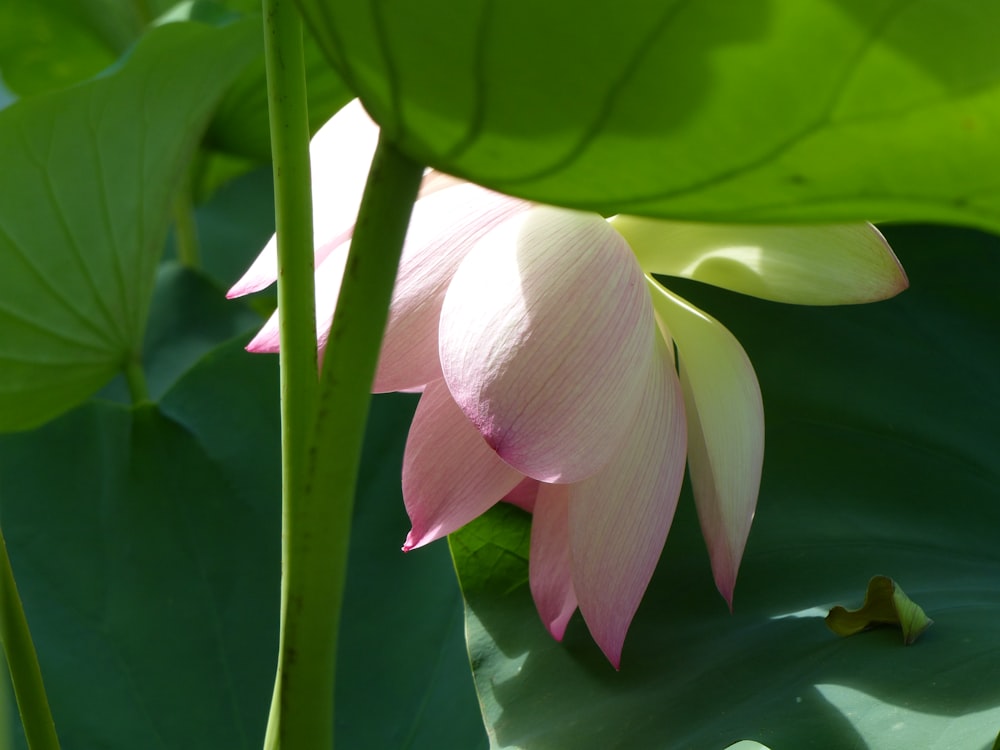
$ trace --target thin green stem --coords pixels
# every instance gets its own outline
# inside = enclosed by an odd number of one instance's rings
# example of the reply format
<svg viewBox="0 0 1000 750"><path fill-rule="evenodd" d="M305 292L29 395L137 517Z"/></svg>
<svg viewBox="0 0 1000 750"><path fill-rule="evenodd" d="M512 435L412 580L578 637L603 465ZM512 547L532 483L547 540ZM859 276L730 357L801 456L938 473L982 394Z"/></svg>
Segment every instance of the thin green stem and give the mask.
<svg viewBox="0 0 1000 750"><path fill-rule="evenodd" d="M124 369L124 373L132 401L133 407L149 400L148 390L144 371L141 363L137 357L129 359Z"/></svg>
<svg viewBox="0 0 1000 750"><path fill-rule="evenodd" d="M199 244L196 222L194 216L193 185L195 184L191 167L175 197L172 209L177 247L178 259L183 266L190 268L199 268L201 264Z"/></svg>
<svg viewBox="0 0 1000 750"><path fill-rule="evenodd" d="M36 653L14 577L4 538L0 531L0 632L22 723L30 750L58 750L59 742L48 702Z"/></svg>
<svg viewBox="0 0 1000 750"><path fill-rule="evenodd" d="M422 168L384 140L380 140L369 176L352 241L321 373L317 417L308 451L308 483L302 504L286 516L285 592L287 607L283 624L281 706L281 750L332 747L334 686L337 636L341 620L353 503L373 380L405 232L422 176Z"/></svg>
<svg viewBox="0 0 1000 750"><path fill-rule="evenodd" d="M323 748L324 744L295 744L283 741L291 726L303 720L288 710L288 673L295 660L287 655L287 619L294 617L298 606L289 596L289 575L295 567L291 560L290 534L309 499L308 452L318 399L318 369L317 365L309 140L302 23L292 0L263 0L265 47L278 247L278 299L280 330L280 368L282 455L282 576L280 644L276 678L264 747L270 750L312 747ZM333 705L315 706L323 722L330 722ZM303 659L316 658L303 650Z"/></svg>

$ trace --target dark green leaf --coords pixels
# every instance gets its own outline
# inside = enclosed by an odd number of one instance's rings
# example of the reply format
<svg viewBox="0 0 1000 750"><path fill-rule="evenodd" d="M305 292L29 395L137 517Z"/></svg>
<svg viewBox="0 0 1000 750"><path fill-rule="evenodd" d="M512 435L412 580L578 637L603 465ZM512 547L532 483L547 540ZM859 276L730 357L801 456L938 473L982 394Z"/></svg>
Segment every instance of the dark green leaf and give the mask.
<svg viewBox="0 0 1000 750"><path fill-rule="evenodd" d="M86 405L33 432L0 437L0 514L64 746L129 750L136 748L257 748L262 741L277 651L280 496L276 357L247 355L239 339L208 354L167 393L160 405L131 413L122 405ZM405 556L398 550L407 528L397 479L403 442L413 406L412 396L375 399L360 482L340 658L337 739L345 747L475 748L486 746L463 646L460 598L444 546Z"/></svg>
<svg viewBox="0 0 1000 750"><path fill-rule="evenodd" d="M875 576L869 582L862 608L850 611L839 605L831 609L825 620L828 627L837 634L843 636L853 635L875 627L888 625L897 626L903 631L904 645L911 645L933 623L919 606L907 597L902 590L892 579L885 576Z"/></svg>
<svg viewBox="0 0 1000 750"><path fill-rule="evenodd" d="M493 188L536 200L610 212L735 221L817 221L872 218L938 220L1000 228L995 175L1000 168L1000 63L993 32L1000 22L1000 5L990 0L936 0L903 4L889 0L703 2L626 0L612 5L561 0L383 2L379 0L298 0L313 33L338 71L388 133L415 158Z"/></svg>
<svg viewBox="0 0 1000 750"><path fill-rule="evenodd" d="M236 80L223 98L208 130L206 140L209 146L227 152L253 158L261 162L269 162L271 157L266 78L264 67L262 42L259 55ZM326 61L315 41L307 35L304 42L310 127L313 133L354 96L341 79ZM260 1L234 0L228 4L256 18L259 25Z"/></svg>
<svg viewBox="0 0 1000 750"><path fill-rule="evenodd" d="M0 112L0 150L5 156L0 178L0 294L0 430L24 429L39 424L81 402L139 354L159 255L164 242L173 193L214 104L233 76L252 55L253 24L245 22L218 29L191 23L170 24L151 31L116 72L77 87L24 100Z"/></svg>
<svg viewBox="0 0 1000 750"><path fill-rule="evenodd" d="M784 306L671 279L668 285L729 325L747 349L761 380L767 421L767 446L761 495L731 614L714 588L690 495L685 491L658 570L626 640L620 674L609 667L576 615L562 645L551 640L534 610L522 563L491 578L466 577L482 565L469 554L483 545L452 545L467 602L467 629L472 665L493 747L529 750L614 747L721 748L747 736L773 747L831 747L862 750L989 748L1000 722L1000 644L995 633L1000 611L1000 554L995 541L1000 522L1000 438L995 417L1000 404L1000 310L995 287L1000 256L996 238L955 230L912 228L887 232L910 275L911 289L890 302L857 307L820 309ZM876 570L891 570L937 622L914 649L890 648L897 635L876 630L863 638L839 640L822 623L831 604L856 599L857 583ZM489 538L496 523L505 535L527 534L528 521L497 510L457 537Z"/></svg>

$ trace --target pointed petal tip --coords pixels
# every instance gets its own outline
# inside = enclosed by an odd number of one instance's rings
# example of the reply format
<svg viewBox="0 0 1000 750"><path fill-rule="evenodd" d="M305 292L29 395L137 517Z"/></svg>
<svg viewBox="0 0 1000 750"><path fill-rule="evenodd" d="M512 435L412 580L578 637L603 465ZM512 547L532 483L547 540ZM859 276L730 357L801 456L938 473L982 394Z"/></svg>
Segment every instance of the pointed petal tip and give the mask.
<svg viewBox="0 0 1000 750"><path fill-rule="evenodd" d="M414 536L412 529L407 535L401 548L401 551L405 553L409 552L419 546L417 542L414 538Z"/></svg>
<svg viewBox="0 0 1000 750"><path fill-rule="evenodd" d="M599 647L615 671L620 671L621 655L624 642L620 639L610 643L602 643L598 642Z"/></svg>
<svg viewBox="0 0 1000 750"><path fill-rule="evenodd" d="M736 578L736 571L717 571L715 575L715 580L717 589L725 601L731 614L733 613L733 601Z"/></svg>

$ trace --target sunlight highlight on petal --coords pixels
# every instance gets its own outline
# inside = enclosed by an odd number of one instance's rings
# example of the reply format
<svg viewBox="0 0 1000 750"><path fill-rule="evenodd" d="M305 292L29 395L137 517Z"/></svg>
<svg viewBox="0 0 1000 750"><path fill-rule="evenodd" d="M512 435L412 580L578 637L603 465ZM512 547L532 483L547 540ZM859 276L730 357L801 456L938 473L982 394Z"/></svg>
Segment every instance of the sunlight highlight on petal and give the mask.
<svg viewBox="0 0 1000 750"><path fill-rule="evenodd" d="M871 224L804 226L731 225L676 222L617 215L609 222L627 239L646 272L689 278L772 301L812 305L831 305L865 303L892 297L909 286L906 274L881 233Z"/></svg>
<svg viewBox="0 0 1000 750"><path fill-rule="evenodd" d="M688 453L691 481L703 534L707 544L717 586L731 608L736 577L754 515L760 482L764 444L764 421L762 400L757 379L746 353L732 334L717 321L670 292L647 275L658 318L667 326L678 348L682 384L687 415Z"/></svg>
<svg viewBox="0 0 1000 750"><path fill-rule="evenodd" d="M530 208L530 204L466 183L450 186L446 179L441 188L416 203L410 223L391 302L388 322L373 388L374 392L403 390L426 383L441 376L438 354L438 326L445 293L460 263L477 243L494 228L509 218Z"/></svg>
<svg viewBox="0 0 1000 750"><path fill-rule="evenodd" d="M535 208L500 226L473 249L461 264L447 292L441 314L440 353L442 371L455 400L499 455L518 470L541 481L572 482L593 474L610 459L631 424L638 404L656 333L649 296L633 255L620 237L599 216L549 208Z"/></svg>

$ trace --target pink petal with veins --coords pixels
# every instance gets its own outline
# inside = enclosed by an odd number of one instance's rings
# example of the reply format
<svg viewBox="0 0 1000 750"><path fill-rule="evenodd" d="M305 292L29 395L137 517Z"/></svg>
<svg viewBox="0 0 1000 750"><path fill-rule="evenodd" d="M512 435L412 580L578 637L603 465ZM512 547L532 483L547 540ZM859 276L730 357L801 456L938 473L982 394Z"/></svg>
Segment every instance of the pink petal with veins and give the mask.
<svg viewBox="0 0 1000 750"><path fill-rule="evenodd" d="M570 485L541 484L538 490L534 513L532 518L529 567L530 588L539 614L547 629L556 640L562 640L566 627L577 606L571 568L569 533L569 509Z"/></svg>
<svg viewBox="0 0 1000 750"><path fill-rule="evenodd" d="M499 501L522 480L522 475L502 461L489 447L453 401L442 380L427 385L416 410L406 443L402 473L403 499L413 527L402 546L405 552L445 536L479 516Z"/></svg>
<svg viewBox="0 0 1000 750"><path fill-rule="evenodd" d="M442 187L417 202L410 223L395 285L373 391L382 392L408 389L441 377L438 355L438 332L441 308L446 290L459 265L476 243L505 220L528 209L530 204L467 183L454 185L445 180Z"/></svg>
<svg viewBox="0 0 1000 750"><path fill-rule="evenodd" d="M527 476L546 482L574 482L593 474L609 461L631 426L640 400L656 334L651 305L642 274L628 246L600 216L538 206L504 223L475 246L459 267L447 291L441 313L439 348L442 372L455 401L502 458Z"/></svg>
<svg viewBox="0 0 1000 750"><path fill-rule="evenodd" d="M633 420L630 432L615 457L594 477L569 487L569 532L574 588L580 609L594 639L615 668L619 668L623 643L628 629L653 574L673 519L684 472L686 441L684 409L679 382L663 340L657 337L656 359L643 373L646 379L641 406ZM537 518L542 499L534 511Z"/></svg>
<svg viewBox="0 0 1000 750"><path fill-rule="evenodd" d="M314 135L310 145L315 263L318 268L328 253L351 237L369 169L378 140L378 128L369 117L357 99L345 106ZM234 298L258 291L272 284L277 278L276 238L272 237L258 257L245 274L228 292L227 297Z"/></svg>

